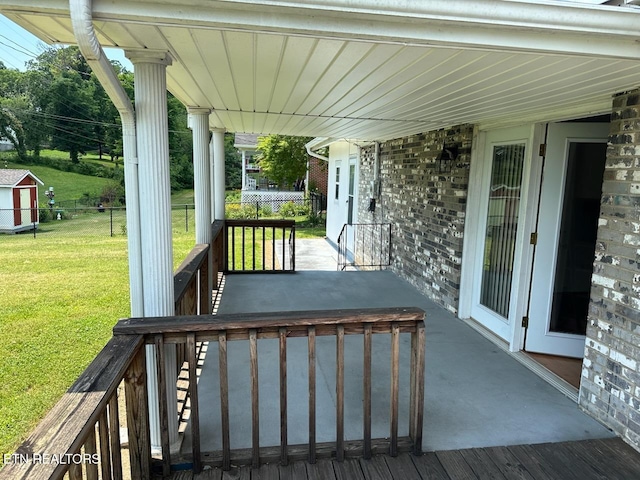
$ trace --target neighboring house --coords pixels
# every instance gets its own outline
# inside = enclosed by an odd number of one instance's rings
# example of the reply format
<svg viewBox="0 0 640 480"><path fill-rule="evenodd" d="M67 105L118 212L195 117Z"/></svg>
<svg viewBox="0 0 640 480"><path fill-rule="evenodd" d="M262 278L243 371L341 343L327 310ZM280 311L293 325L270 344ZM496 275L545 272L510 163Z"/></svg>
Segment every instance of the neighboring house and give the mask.
<svg viewBox="0 0 640 480"><path fill-rule="evenodd" d="M326 161L313 157L309 157L308 168L308 173L306 185L309 191L318 193L326 196L328 191L328 164Z"/></svg>
<svg viewBox="0 0 640 480"><path fill-rule="evenodd" d="M6 140L0 139L0 152L3 151L9 151L14 149L14 146L10 141Z"/></svg>
<svg viewBox="0 0 640 480"><path fill-rule="evenodd" d="M260 172L260 168L256 157L258 153L257 148L258 134L235 133L234 145L241 154L243 167L242 178L242 190L254 190L258 187L256 177L247 174L256 174ZM325 195L327 194L327 163L317 158L309 157L306 184L306 188Z"/></svg>
<svg viewBox="0 0 640 480"><path fill-rule="evenodd" d="M10 169L0 169L0 233L14 233L33 228L39 224L38 209L38 184L43 185L43 182L28 170Z"/></svg>
<svg viewBox="0 0 640 480"><path fill-rule="evenodd" d="M207 243L208 220L224 217L224 130L317 137L309 148L329 147L327 236L334 241L343 223L391 223L391 268L445 308L513 352L525 350L583 358L579 405L640 451L640 157L640 10L629 6L596 5L638 2L479 0L400 2L389 0L335 0L331 2L198 2L134 1L90 2L69 12L69 6L82 3L0 0L0 12L49 43L78 44L111 93L120 85L101 67L99 45L123 48L134 64L136 76L136 112L128 114L136 130L125 130L125 141L137 136L137 156L128 161L127 205L141 221L129 225L133 316L173 315L170 223L157 220L170 216L166 119L162 116L166 87L190 109L194 140L196 209L205 213L197 223L196 243ZM208 155L209 130L213 131L213 163ZM143 231L145 248L136 254L135 242L141 243ZM119 111L132 107L125 101Z"/></svg>
<svg viewBox="0 0 640 480"><path fill-rule="evenodd" d="M255 158L257 154L257 142L258 134L235 133L234 147L241 153L242 161L242 190L255 190L257 187L256 178L248 175L250 173L259 173L260 169L257 161Z"/></svg>

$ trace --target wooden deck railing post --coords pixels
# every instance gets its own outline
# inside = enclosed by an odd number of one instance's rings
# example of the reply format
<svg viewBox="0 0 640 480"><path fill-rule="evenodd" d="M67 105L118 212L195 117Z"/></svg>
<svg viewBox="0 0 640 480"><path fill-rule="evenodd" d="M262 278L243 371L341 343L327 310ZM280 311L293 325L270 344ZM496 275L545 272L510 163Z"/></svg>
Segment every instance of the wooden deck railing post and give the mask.
<svg viewBox="0 0 640 480"><path fill-rule="evenodd" d="M260 464L260 444L259 439L260 435L259 420L259 389L258 366L257 329L250 329L249 334L250 360L251 405L252 419L252 467L257 468Z"/></svg>
<svg viewBox="0 0 640 480"><path fill-rule="evenodd" d="M69 480L84 480L83 477L83 473L82 464L78 463L72 463L69 468L68 474Z"/></svg>
<svg viewBox="0 0 640 480"><path fill-rule="evenodd" d="M308 462L312 464L316 463L316 333L315 326L308 326L308 359L309 407L309 439Z"/></svg>
<svg viewBox="0 0 640 480"><path fill-rule="evenodd" d="M126 411L129 445L131 478L138 479L151 479L151 449L149 425L148 399L146 373L146 355L145 348L141 347L136 354L124 377L125 384Z"/></svg>
<svg viewBox="0 0 640 480"><path fill-rule="evenodd" d="M391 345L391 381L390 404L390 445L389 454L396 457L398 453L398 434L399 390L399 341L400 333L398 325L396 323L392 324Z"/></svg>
<svg viewBox="0 0 640 480"><path fill-rule="evenodd" d="M199 473L202 469L201 460L199 404L197 375L198 359L195 334L190 332L187 336L186 351L188 364L189 380L189 384L188 388L190 400L191 412L190 418L191 422L192 442L193 468L194 473Z"/></svg>
<svg viewBox="0 0 640 480"><path fill-rule="evenodd" d="M212 264L212 290L218 290L218 273L225 270L226 266L225 243L225 239L226 229L224 220L216 220L212 223L211 244L211 250L210 254L212 257L211 266Z"/></svg>
<svg viewBox="0 0 640 480"><path fill-rule="evenodd" d="M167 389L167 381L176 381L167 378L166 372L164 340L162 334L155 335L155 347L157 371L157 377L158 391L157 393L159 405L159 416L162 458L162 464L163 476L168 476L170 473L171 459L169 435L169 427Z"/></svg>
<svg viewBox="0 0 640 480"><path fill-rule="evenodd" d="M89 433L87 440L85 441L84 450L85 454L93 457L97 453L95 429L92 429ZM93 462L86 462L86 480L98 480L98 465Z"/></svg>
<svg viewBox="0 0 640 480"><path fill-rule="evenodd" d="M112 456L112 468L113 480L123 480L122 457L120 434L120 426L118 398L117 391L109 401L109 433Z"/></svg>
<svg viewBox="0 0 640 480"><path fill-rule="evenodd" d="M288 465L288 441L287 418L287 340L287 330L283 327L279 327L279 362L280 384L280 403L281 447L280 461L282 465Z"/></svg>
<svg viewBox="0 0 640 480"><path fill-rule="evenodd" d="M372 349L372 328L371 324L364 324L364 348L363 371L363 419L364 423L363 430L364 441L363 450L363 457L370 460L372 453L371 417L372 369L371 361Z"/></svg>
<svg viewBox="0 0 640 480"><path fill-rule="evenodd" d="M222 442L223 454L222 467L225 471L230 469L230 432L229 409L228 369L227 356L227 335L225 331L221 331L218 337L219 359L220 394Z"/></svg>
<svg viewBox="0 0 640 480"><path fill-rule="evenodd" d="M411 344L411 370L410 393L410 419L409 432L413 445L413 451L416 455L422 452L423 423L424 409L424 380L425 364L425 342L426 338L424 320L416 324L416 331L412 333Z"/></svg>
<svg viewBox="0 0 640 480"><path fill-rule="evenodd" d="M100 450L100 462L101 466L102 480L111 480L111 448L109 437L109 427L108 423L107 410L105 409L100 416L98 423L98 427Z"/></svg>
<svg viewBox="0 0 640 480"><path fill-rule="evenodd" d="M336 459L339 461L344 461L344 325L338 325L336 333Z"/></svg>
<svg viewBox="0 0 640 480"><path fill-rule="evenodd" d="M212 290L210 282L209 268L211 256L211 249L210 246L207 250L206 258L201 265L199 271L199 313L202 315L206 315L211 313L211 294Z"/></svg>

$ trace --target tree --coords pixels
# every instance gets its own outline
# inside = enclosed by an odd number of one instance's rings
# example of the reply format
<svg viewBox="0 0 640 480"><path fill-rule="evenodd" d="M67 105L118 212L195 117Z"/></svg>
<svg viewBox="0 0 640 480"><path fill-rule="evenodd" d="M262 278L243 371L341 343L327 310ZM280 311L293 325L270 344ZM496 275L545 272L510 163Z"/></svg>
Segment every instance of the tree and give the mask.
<svg viewBox="0 0 640 480"><path fill-rule="evenodd" d="M225 161L225 173L226 189L240 189L242 185L242 160L240 154L234 145L235 137L233 133L225 133L224 139Z"/></svg>
<svg viewBox="0 0 640 480"><path fill-rule="evenodd" d="M26 158L26 150L24 136L24 131L21 123L11 111L3 106L4 102L0 102L0 139L4 138L10 141L16 150L20 159L25 160Z"/></svg>
<svg viewBox="0 0 640 480"><path fill-rule="evenodd" d="M187 124L187 111L184 105L172 95L168 92L167 97L167 109L168 117L170 168L171 184L171 190L174 191L193 188L193 180L194 176L193 165L193 160L192 133Z"/></svg>
<svg viewBox="0 0 640 480"><path fill-rule="evenodd" d="M308 157L305 146L311 139L311 137L301 137L278 135L271 135L264 137L258 137L258 154L257 158L261 169L269 179L276 182L281 187L289 186L297 184L304 179L307 169L307 161Z"/></svg>
<svg viewBox="0 0 640 480"><path fill-rule="evenodd" d="M27 64L30 95L32 99L33 113L40 118L45 136L49 138L51 147L69 152L72 161L77 162L79 153L84 153L90 148L97 147L99 142L95 137L95 115L99 108L93 98L97 82L93 83L91 69L77 47L47 47L38 57Z"/></svg>
<svg viewBox="0 0 640 480"><path fill-rule="evenodd" d="M51 147L69 152L70 159L76 164L79 160L79 154L84 153L93 146L98 144L94 135L94 124L91 119L94 108L92 101L92 92L78 75L63 73L63 75L52 82L45 96L46 111L50 116L50 123L52 127L51 138ZM85 116L90 122L77 121Z"/></svg>
<svg viewBox="0 0 640 480"><path fill-rule="evenodd" d="M26 102L25 93L25 84L22 72L12 69L7 69L1 61L0 63L0 139L5 139L11 142L16 150L20 159L26 159L26 145L24 123L24 118L21 118L21 109L25 107Z"/></svg>

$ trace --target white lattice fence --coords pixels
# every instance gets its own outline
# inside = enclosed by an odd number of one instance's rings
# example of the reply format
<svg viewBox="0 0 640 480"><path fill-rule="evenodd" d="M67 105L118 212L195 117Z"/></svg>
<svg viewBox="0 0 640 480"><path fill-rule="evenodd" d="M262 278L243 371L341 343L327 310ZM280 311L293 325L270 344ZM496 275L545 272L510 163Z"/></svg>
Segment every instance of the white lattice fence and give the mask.
<svg viewBox="0 0 640 480"><path fill-rule="evenodd" d="M252 205L259 203L260 207L269 206L273 212L279 211L280 207L286 203L291 202L302 205L304 202L304 192L300 191L287 192L285 191L242 191L242 195L241 200L243 205L251 204Z"/></svg>

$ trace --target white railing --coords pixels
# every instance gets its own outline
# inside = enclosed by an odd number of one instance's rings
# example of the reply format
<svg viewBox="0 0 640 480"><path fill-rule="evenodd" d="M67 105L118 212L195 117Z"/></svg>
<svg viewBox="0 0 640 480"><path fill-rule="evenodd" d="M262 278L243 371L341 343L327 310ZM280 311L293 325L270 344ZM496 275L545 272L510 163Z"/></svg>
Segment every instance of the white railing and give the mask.
<svg viewBox="0 0 640 480"><path fill-rule="evenodd" d="M256 190L257 188L257 183L255 178L249 177L247 174L245 177L245 190Z"/></svg>

